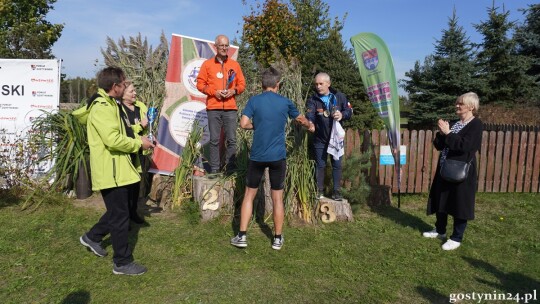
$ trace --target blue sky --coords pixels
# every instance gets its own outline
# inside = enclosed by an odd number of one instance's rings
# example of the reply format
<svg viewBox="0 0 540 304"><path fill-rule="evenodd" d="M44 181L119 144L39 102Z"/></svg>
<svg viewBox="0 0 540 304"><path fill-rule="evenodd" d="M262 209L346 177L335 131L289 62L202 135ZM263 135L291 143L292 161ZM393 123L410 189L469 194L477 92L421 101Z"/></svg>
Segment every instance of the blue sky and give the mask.
<svg viewBox="0 0 540 304"><path fill-rule="evenodd" d="M172 33L213 40L216 35L222 33L232 38L241 36L242 16L249 14L249 7L243 5L241 0L218 1L214 0L161 0L157 1L139 0L126 1L110 0L59 0L47 17L50 22L65 24L62 36L52 49L55 57L63 59L63 71L70 79L78 76L92 78L102 66L103 62L100 49L105 48L107 35L116 41L122 36L127 37L141 33L152 45L157 45L162 30L169 41ZM481 42L481 37L474 29L472 25L487 20L487 8L492 6L493 0L378 0L374 1L358 0L325 0L330 7L330 16L342 18L347 13L345 24L342 34L350 47L349 38L361 32L372 32L380 36L387 44L393 58L397 79L403 78L405 72L413 68L415 61L422 60L434 51L434 44L441 36L441 31L447 28L448 19L455 7L460 24L473 42ZM531 0L495 0L495 6L510 11L510 20L523 21L523 14L517 10L537 1ZM257 2L247 0L248 5Z"/></svg>

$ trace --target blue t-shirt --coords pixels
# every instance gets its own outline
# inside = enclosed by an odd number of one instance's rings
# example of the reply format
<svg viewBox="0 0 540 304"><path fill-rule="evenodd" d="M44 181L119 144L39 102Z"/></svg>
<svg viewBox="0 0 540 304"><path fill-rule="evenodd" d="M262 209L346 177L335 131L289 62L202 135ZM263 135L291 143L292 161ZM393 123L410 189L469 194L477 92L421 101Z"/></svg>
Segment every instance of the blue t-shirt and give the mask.
<svg viewBox="0 0 540 304"><path fill-rule="evenodd" d="M281 160L286 158L285 129L288 118L294 119L299 116L299 112L292 101L276 93L270 91L266 91L258 95L251 97L248 102L242 113L252 120L254 131L252 147L250 155L250 160L261 162L268 162Z"/></svg>

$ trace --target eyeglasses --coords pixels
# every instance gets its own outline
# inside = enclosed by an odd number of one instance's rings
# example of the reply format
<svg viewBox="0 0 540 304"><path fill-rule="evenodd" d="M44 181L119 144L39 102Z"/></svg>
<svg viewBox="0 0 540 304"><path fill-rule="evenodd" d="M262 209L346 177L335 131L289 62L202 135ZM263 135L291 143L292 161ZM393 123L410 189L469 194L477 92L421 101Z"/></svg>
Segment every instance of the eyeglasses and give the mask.
<svg viewBox="0 0 540 304"><path fill-rule="evenodd" d="M221 44L216 46L219 48L225 49L230 47L229 46L228 44L224 45L226 44Z"/></svg>

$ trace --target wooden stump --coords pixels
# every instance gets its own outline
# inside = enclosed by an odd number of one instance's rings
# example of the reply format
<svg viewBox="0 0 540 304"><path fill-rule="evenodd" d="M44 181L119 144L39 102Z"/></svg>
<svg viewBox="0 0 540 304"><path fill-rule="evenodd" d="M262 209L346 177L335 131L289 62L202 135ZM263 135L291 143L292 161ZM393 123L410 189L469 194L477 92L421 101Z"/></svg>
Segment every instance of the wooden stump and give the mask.
<svg viewBox="0 0 540 304"><path fill-rule="evenodd" d="M218 216L221 212L224 209L232 212L233 209L234 191L232 180L212 179L208 179L207 177L193 176L193 197L196 202L198 202L201 215L203 222L210 220Z"/></svg>
<svg viewBox="0 0 540 304"><path fill-rule="evenodd" d="M318 206L318 215L324 223L328 223L336 221L353 221L353 216L351 207L347 200L337 201L327 198L320 198Z"/></svg>
<svg viewBox="0 0 540 304"><path fill-rule="evenodd" d="M391 190L390 186L382 185L371 185L371 190L368 201L368 205L372 207L374 207L384 205L391 205Z"/></svg>

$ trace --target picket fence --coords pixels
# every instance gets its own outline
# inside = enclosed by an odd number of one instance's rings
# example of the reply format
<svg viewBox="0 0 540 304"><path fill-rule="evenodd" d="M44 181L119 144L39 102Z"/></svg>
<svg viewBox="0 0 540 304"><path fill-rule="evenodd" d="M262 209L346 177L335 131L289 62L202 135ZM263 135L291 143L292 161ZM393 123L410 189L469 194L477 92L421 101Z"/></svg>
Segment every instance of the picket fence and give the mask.
<svg viewBox="0 0 540 304"><path fill-rule="evenodd" d="M536 193L540 192L539 178L540 174L540 131L483 131L481 150L477 154L477 160L479 165L477 169L478 187L478 192L529 192ZM432 142L436 131L428 130L401 130L401 144L406 146L406 164L402 166L400 193L417 193L428 192L436 170L439 153L433 146ZM371 151L371 168L368 173L371 185L386 185L391 187L393 194L398 192L397 180L393 165L379 165L379 153L381 145L388 145L387 131L367 131L347 130L345 141L345 157L355 150L363 152Z"/></svg>

